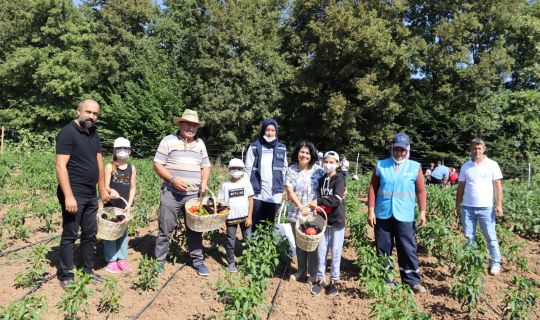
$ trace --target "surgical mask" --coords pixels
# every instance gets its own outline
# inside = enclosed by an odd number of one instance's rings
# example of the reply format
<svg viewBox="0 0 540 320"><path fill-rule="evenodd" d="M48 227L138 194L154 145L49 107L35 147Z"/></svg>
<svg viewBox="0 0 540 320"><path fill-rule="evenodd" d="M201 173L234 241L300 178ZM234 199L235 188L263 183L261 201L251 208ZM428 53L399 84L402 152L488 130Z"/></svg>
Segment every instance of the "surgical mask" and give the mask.
<svg viewBox="0 0 540 320"><path fill-rule="evenodd" d="M125 150L118 150L120 151L116 151L115 154L118 159L123 159L123 160L128 158L129 156L129 151Z"/></svg>
<svg viewBox="0 0 540 320"><path fill-rule="evenodd" d="M401 160L397 160L393 157L395 156L392 156L393 161L397 164L401 164L405 162L405 161L408 159L404 158Z"/></svg>
<svg viewBox="0 0 540 320"><path fill-rule="evenodd" d="M263 136L263 137L267 142L271 142L275 140L277 138L275 137L271 137Z"/></svg>
<svg viewBox="0 0 540 320"><path fill-rule="evenodd" d="M323 166L323 170L328 174L334 172L336 170L337 166L336 164L324 163Z"/></svg>
<svg viewBox="0 0 540 320"><path fill-rule="evenodd" d="M84 128L89 129L94 126L94 122L91 120L84 120L80 119L79 122L80 126Z"/></svg>
<svg viewBox="0 0 540 320"><path fill-rule="evenodd" d="M243 175L243 171L239 170L232 170L231 169L230 174L232 177L238 179L236 178L241 178Z"/></svg>

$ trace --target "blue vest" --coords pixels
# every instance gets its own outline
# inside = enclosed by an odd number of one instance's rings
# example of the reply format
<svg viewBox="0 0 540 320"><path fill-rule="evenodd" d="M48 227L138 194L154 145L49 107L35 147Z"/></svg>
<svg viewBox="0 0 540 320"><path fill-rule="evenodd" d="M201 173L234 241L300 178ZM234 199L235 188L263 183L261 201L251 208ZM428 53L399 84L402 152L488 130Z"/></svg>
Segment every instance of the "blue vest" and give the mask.
<svg viewBox="0 0 540 320"><path fill-rule="evenodd" d="M277 142L273 149L272 172L272 193L275 194L282 193L284 189L283 177L283 173L285 162L286 152L286 148L284 144ZM251 144L250 148L251 148L254 156L254 160L250 180L255 194L260 194L261 190L261 180L260 169L259 171L262 155L262 144L258 140Z"/></svg>
<svg viewBox="0 0 540 320"><path fill-rule="evenodd" d="M407 160L400 166L399 171L395 171L393 159L388 158L378 162L376 168L376 173L380 180L378 192L376 196L375 213L376 217L380 219L388 219L393 215L397 220L407 222L414 221L416 200L416 182L420 165L417 161Z"/></svg>

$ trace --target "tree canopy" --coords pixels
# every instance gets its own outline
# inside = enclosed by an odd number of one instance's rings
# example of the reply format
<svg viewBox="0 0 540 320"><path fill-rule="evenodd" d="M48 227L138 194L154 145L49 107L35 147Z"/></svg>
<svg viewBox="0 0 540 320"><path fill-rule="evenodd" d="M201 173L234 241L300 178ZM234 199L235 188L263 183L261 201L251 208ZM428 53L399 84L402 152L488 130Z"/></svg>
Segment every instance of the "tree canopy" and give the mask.
<svg viewBox="0 0 540 320"><path fill-rule="evenodd" d="M137 142L156 143L164 135L175 130L171 119L186 108L195 109L207 123L201 133L209 144L220 145L225 155L238 152L257 136L262 119L276 117L282 128L280 138L290 146L307 137L323 150L333 149L350 154L358 152L371 160L386 152L392 136L400 130L411 134L414 155L424 158L442 158L457 162L466 158L468 141L475 136L485 137L491 154L509 170L521 170L525 162L537 159L540 151L540 2L527 0L477 0L473 1L381 0L165 0L159 5L151 0L84 0L76 6L69 0L13 0L0 2L0 124L16 129L27 128L39 133L53 133L75 116L73 111L80 98L93 97L102 105L101 132L111 138L122 135Z"/></svg>

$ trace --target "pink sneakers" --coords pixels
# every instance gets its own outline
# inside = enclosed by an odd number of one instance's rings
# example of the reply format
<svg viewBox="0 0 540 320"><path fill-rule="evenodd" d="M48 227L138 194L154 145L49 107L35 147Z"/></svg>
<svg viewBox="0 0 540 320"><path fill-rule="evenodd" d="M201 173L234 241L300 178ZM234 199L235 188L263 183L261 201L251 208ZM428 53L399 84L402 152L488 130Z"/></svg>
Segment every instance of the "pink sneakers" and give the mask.
<svg viewBox="0 0 540 320"><path fill-rule="evenodd" d="M118 260L117 263L117 265L121 271L131 271L131 268L129 264L124 260Z"/></svg>
<svg viewBox="0 0 540 320"><path fill-rule="evenodd" d="M108 263L105 269L109 272L112 273L120 273L122 270L117 262L118 261L112 261Z"/></svg>

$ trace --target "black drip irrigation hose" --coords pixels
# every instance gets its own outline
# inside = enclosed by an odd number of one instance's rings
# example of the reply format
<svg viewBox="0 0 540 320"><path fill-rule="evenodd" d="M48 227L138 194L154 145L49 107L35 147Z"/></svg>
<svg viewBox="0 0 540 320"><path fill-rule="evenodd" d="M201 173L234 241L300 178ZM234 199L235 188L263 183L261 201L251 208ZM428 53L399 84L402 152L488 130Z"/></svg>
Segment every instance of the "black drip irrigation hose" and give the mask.
<svg viewBox="0 0 540 320"><path fill-rule="evenodd" d="M494 307L487 301L482 297L479 298L496 314L500 317L502 317L502 314Z"/></svg>
<svg viewBox="0 0 540 320"><path fill-rule="evenodd" d="M178 267L169 277L163 284L156 292L153 296L150 301L148 301L142 309L131 319L136 320L137 320L155 300L157 297L165 287L180 270L181 270L188 264L189 260L185 263Z"/></svg>
<svg viewBox="0 0 540 320"><path fill-rule="evenodd" d="M278 299L280 289L286 274L289 266L289 264L287 264L283 272L283 274L281 278L274 294L272 300L271 306L269 312L267 316L267 320L270 320L272 313L274 309L275 304L277 301L277 297Z"/></svg>
<svg viewBox="0 0 540 320"><path fill-rule="evenodd" d="M57 275L54 274L52 274L48 276L40 281L36 284L27 292L20 297L22 298L19 298L19 301L24 299L31 294L40 288L46 283L52 279Z"/></svg>
<svg viewBox="0 0 540 320"><path fill-rule="evenodd" d="M4 252L0 252L0 257L2 257L14 252L16 252L23 249L45 242L45 243L50 241L61 236L62 235L58 234L53 236L52 236L36 241L36 242L25 245L15 248L3 251Z"/></svg>
<svg viewBox="0 0 540 320"><path fill-rule="evenodd" d="M160 293L165 287L179 271L183 269L191 260L190 258L188 261L181 265L176 269L156 292L150 301L148 301L145 305L132 319L135 320L139 319L139 318L145 311L155 300ZM208 253L213 252L219 248L219 246L217 246L212 248L205 252Z"/></svg>

